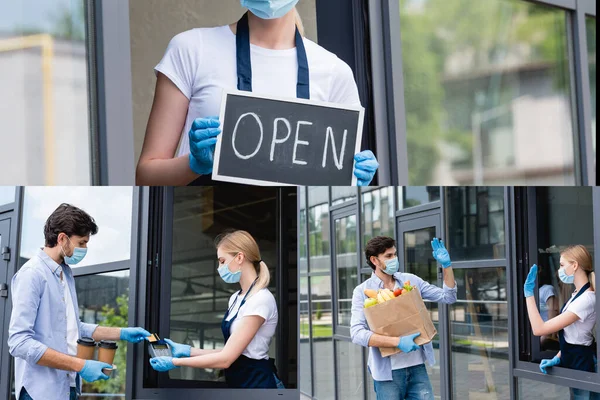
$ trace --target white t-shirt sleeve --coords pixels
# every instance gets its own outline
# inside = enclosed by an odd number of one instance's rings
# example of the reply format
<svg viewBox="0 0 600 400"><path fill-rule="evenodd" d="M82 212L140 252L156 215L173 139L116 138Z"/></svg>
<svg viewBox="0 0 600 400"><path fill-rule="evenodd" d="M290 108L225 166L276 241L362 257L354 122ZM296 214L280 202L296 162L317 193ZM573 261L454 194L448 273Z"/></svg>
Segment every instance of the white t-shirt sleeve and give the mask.
<svg viewBox="0 0 600 400"><path fill-rule="evenodd" d="M555 291L553 286L551 285L543 285L539 290L539 294L540 302L545 303L546 303L549 298L555 296Z"/></svg>
<svg viewBox="0 0 600 400"><path fill-rule="evenodd" d="M155 73L159 72L163 74L171 80L188 99L191 99L194 89L195 78L198 70L201 57L202 39L199 29L194 29L176 35L170 42L162 59L155 68Z"/></svg>
<svg viewBox="0 0 600 400"><path fill-rule="evenodd" d="M357 86L351 68L344 62L340 59L337 59L332 72L332 77L329 102L354 106L361 106L361 104Z"/></svg>
<svg viewBox="0 0 600 400"><path fill-rule="evenodd" d="M569 305L568 310L569 311L577 315L581 321L586 321L595 311L595 293L590 291L589 293L585 293L578 298Z"/></svg>

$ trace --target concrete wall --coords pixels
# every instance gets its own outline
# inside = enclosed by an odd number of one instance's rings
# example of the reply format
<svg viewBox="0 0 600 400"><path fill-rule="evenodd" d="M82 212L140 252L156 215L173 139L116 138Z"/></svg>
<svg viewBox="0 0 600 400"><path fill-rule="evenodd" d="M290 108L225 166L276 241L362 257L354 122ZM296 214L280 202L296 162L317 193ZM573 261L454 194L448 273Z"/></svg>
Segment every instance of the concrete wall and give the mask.
<svg viewBox="0 0 600 400"><path fill-rule="evenodd" d="M193 28L219 26L229 24L237 20L243 13L239 0L180 0L173 2L162 0L130 0L130 22L131 42L134 130L135 162L137 163L143 143L147 123L152 104L156 80L153 69L162 57L171 38L179 33ZM315 0L301 0L298 5L298 9L303 19L307 38L316 41L316 9Z"/></svg>

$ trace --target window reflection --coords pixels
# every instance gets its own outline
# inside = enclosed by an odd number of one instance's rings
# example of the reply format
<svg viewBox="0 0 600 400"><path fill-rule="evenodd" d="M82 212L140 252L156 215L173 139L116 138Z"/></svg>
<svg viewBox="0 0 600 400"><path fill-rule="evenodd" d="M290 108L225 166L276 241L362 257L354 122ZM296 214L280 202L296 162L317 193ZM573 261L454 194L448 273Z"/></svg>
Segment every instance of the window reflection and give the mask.
<svg viewBox="0 0 600 400"><path fill-rule="evenodd" d="M333 399L335 379L332 373L334 369L333 360L333 344L332 340L333 332L332 317L331 276L318 276L310 278L311 291L312 323L313 351L314 361L314 365L318 366L318 370L314 371L314 397L321 399Z"/></svg>
<svg viewBox="0 0 600 400"><path fill-rule="evenodd" d="M434 186L422 187L415 186L411 187L399 187L398 189L399 209L401 210L441 200L440 199L440 186Z"/></svg>
<svg viewBox="0 0 600 400"><path fill-rule="evenodd" d="M591 17L587 17L586 22L587 39L590 82L591 97L592 125L592 137L594 153L594 158L596 155L596 111L596 62L596 18Z"/></svg>
<svg viewBox="0 0 600 400"><path fill-rule="evenodd" d="M571 85L569 77L566 13L562 10L519 0L495 0L474 2L470 0L400 0L408 150L410 184L480 185L489 184L499 185L509 180L514 184L574 184L574 123L571 111Z"/></svg>
<svg viewBox="0 0 600 400"><path fill-rule="evenodd" d="M3 172L0 176L0 184L55 185L88 185L90 181L90 151L88 109L87 52L85 42L85 16L83 0L64 1L21 0L3 2L0 24L0 64L4 68L0 78L0 85L3 93L11 93L0 98L0 156Z"/></svg>
<svg viewBox="0 0 600 400"><path fill-rule="evenodd" d="M75 281L80 318L83 322L99 324L109 327L128 327L129 271L120 271L118 272L76 277ZM102 394L106 394L106 398L125 398L126 376L127 342L119 341L114 363L118 367L108 381L99 381L91 383L83 381L81 400L102 398Z"/></svg>
<svg viewBox="0 0 600 400"><path fill-rule="evenodd" d="M299 268L301 273L304 273L308 271L307 253L306 226L307 223L306 218L306 204L305 197L306 191L305 187L300 187L298 193L300 206L299 213L298 247L299 255Z"/></svg>
<svg viewBox="0 0 600 400"><path fill-rule="evenodd" d="M447 189L448 197L448 226L449 233L447 245L453 261L496 259L505 258L504 196L504 187L453 187Z"/></svg>
<svg viewBox="0 0 600 400"><path fill-rule="evenodd" d="M357 196L357 187L331 187L332 195L332 206L344 203L350 201L355 200Z"/></svg>
<svg viewBox="0 0 600 400"><path fill-rule="evenodd" d="M518 386L518 394L520 399L532 399L539 398L542 393L545 400L562 400L571 398L568 387L553 384L546 381L539 381L522 378L517 378Z"/></svg>
<svg viewBox="0 0 600 400"><path fill-rule="evenodd" d="M450 322L452 361L452 373L454 396L461 399L471 398L482 393L493 393L496 399L510 399L509 383L508 342L508 309L506 293L506 268L482 268L480 269L459 269L454 271L458 289L457 302L450 306Z"/></svg>
<svg viewBox="0 0 600 400"><path fill-rule="evenodd" d="M329 240L329 196L327 187L308 187L309 203L308 216L309 238L310 272L321 271L330 271L329 249L330 245Z"/></svg>
<svg viewBox="0 0 600 400"><path fill-rule="evenodd" d="M16 187L14 186L0 186L0 206L12 203L15 201Z"/></svg>
<svg viewBox="0 0 600 400"><path fill-rule="evenodd" d="M363 234L361 239L364 246L370 239L376 236L383 236L394 237L394 187L386 187L362 193L362 214L363 220L362 222Z"/></svg>
<svg viewBox="0 0 600 400"><path fill-rule="evenodd" d="M350 327L351 310L353 290L358 285L357 276L358 278L357 258L356 253L357 249L356 238L357 233L356 220L356 216L352 215L335 221L336 249L336 263L338 279L337 285L338 291L338 309L337 324Z"/></svg>
<svg viewBox="0 0 600 400"><path fill-rule="evenodd" d="M338 398L348 400L363 400L364 396L363 393L364 387L363 368L364 364L362 358L362 348L349 341L336 340L337 369L336 374L336 378L338 390Z"/></svg>
<svg viewBox="0 0 600 400"><path fill-rule="evenodd" d="M299 326L300 356L300 391L309 395L312 393L311 384L312 386L312 364L312 354L310 350L310 323L308 289L308 277L300 277L300 282L299 286L300 292L300 322Z"/></svg>

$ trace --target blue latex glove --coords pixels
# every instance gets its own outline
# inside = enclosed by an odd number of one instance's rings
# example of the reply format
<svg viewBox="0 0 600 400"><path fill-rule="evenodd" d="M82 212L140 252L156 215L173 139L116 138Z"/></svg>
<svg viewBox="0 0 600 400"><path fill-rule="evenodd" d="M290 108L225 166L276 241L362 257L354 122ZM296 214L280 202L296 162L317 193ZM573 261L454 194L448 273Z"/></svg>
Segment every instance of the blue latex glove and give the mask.
<svg viewBox="0 0 600 400"><path fill-rule="evenodd" d="M439 238L435 238L431 241L431 245L433 250L432 254L435 259L441 264L443 268L447 268L451 266L451 261L450 256L442 240L437 239Z"/></svg>
<svg viewBox="0 0 600 400"><path fill-rule="evenodd" d="M529 297L534 296L534 291L536 284L536 280L538 269L538 268L536 264L534 264L531 268L524 285L524 293L525 297Z"/></svg>
<svg viewBox="0 0 600 400"><path fill-rule="evenodd" d="M405 336L400 338L400 341L398 347L402 352L407 353L414 351L419 349L419 346L413 341L416 337L420 336L420 332L411 335Z"/></svg>
<svg viewBox="0 0 600 400"><path fill-rule="evenodd" d="M372 151L366 150L355 155L354 157L355 163L354 174L357 178L357 186L369 186L374 177L374 176L378 169L379 165L375 156Z"/></svg>
<svg viewBox="0 0 600 400"><path fill-rule="evenodd" d="M103 373L101 369L111 369L112 365L105 363L97 361L91 360L86 360L83 368L79 373L82 379L88 382L94 382L100 380L108 380L109 376Z"/></svg>
<svg viewBox="0 0 600 400"><path fill-rule="evenodd" d="M173 364L173 357L156 357L150 359L150 363L153 369L160 372L166 372L173 369L178 368L178 367Z"/></svg>
<svg viewBox="0 0 600 400"><path fill-rule="evenodd" d="M191 346L183 344L176 343L171 340L167 338L163 339L168 343L171 348L171 351L174 358L186 357L190 357L191 355Z"/></svg>
<svg viewBox="0 0 600 400"><path fill-rule="evenodd" d="M544 374L548 374L546 368L552 367L560 364L560 356L556 356L552 359L543 359L540 364L540 371L544 373Z"/></svg>
<svg viewBox="0 0 600 400"><path fill-rule="evenodd" d="M148 337L152 335L144 329L140 327L132 327L130 328L121 328L120 339L133 343L138 343L144 341Z"/></svg>
<svg viewBox="0 0 600 400"><path fill-rule="evenodd" d="M200 175L209 175L213 172L214 154L217 141L217 136L221 133L220 124L218 117L212 117L208 118L199 118L194 121L188 134L190 147L189 164L193 172Z"/></svg>

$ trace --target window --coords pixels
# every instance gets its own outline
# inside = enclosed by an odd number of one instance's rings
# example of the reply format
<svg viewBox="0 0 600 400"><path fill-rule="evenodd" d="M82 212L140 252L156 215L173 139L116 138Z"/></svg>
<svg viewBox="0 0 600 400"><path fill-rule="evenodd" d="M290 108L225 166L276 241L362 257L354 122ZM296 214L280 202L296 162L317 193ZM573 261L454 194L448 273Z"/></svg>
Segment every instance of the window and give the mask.
<svg viewBox="0 0 600 400"><path fill-rule="evenodd" d="M438 201L440 200L440 187L434 186L429 187L398 187L399 210L402 210L421 205Z"/></svg>
<svg viewBox="0 0 600 400"><path fill-rule="evenodd" d="M335 220L336 259L337 275L337 289L338 307L337 324L348 327L350 326L353 290L358 284L358 270L356 253L357 249L356 239L357 235L356 216L352 215L350 216Z"/></svg>
<svg viewBox="0 0 600 400"><path fill-rule="evenodd" d="M357 187L331 187L332 196L331 201L332 199L332 206L333 206L354 200L357 198Z"/></svg>
<svg viewBox="0 0 600 400"><path fill-rule="evenodd" d="M506 268L477 268L475 269L454 269L458 289L457 302L450 306L450 323L452 358L452 373L454 397L458 399L468 399L483 393L494 393L494 399L510 399L509 381L508 344L508 304L506 294Z"/></svg>
<svg viewBox="0 0 600 400"><path fill-rule="evenodd" d="M571 113L571 84L569 79L567 18L565 11L520 0L495 0L474 2L470 0L400 0L404 83L405 88L409 183L414 184L429 184L440 181L461 185L501 184L509 180L514 184L532 185L536 183L570 185L575 184L575 122ZM535 147L535 156L530 152Z"/></svg>
<svg viewBox="0 0 600 400"><path fill-rule="evenodd" d="M350 400L362 400L364 397L364 378L363 371L364 365L362 357L362 347L356 345L349 341L340 340L336 340L336 346L337 369L336 373L337 391L337 395L339 399Z"/></svg>
<svg viewBox="0 0 600 400"><path fill-rule="evenodd" d="M460 261L494 259L505 259L504 196L504 187L452 187L447 189L448 223L448 249L454 261Z"/></svg>
<svg viewBox="0 0 600 400"><path fill-rule="evenodd" d="M571 398L568 387L553 384L546 381L544 382L531 380L523 378L518 378L518 393L520 399L539 398L541 394L543 398L549 400L562 400Z"/></svg>
<svg viewBox="0 0 600 400"><path fill-rule="evenodd" d="M87 54L85 42L85 23L84 0L50 2L43 0L6 1L2 8L3 17L0 23L0 61L4 72L0 77L0 85L3 93L11 94L0 99L0 156L3 170L0 179L0 184L55 185L89 185L91 177L88 108Z"/></svg>
<svg viewBox="0 0 600 400"><path fill-rule="evenodd" d="M98 229L98 233L90 238L87 256L78 264L72 267L76 269L87 266L130 260L133 187L26 187L24 192L23 219L21 238L19 267L33 256L45 244L43 230L46 220L61 203L69 203L84 210L95 219Z"/></svg>
<svg viewBox="0 0 600 400"><path fill-rule="evenodd" d="M300 271L304 273L308 271L307 254L306 225L307 224L306 217L306 187L299 187L298 192L300 209L299 216L299 230L298 239L299 261L299 267Z"/></svg>
<svg viewBox="0 0 600 400"><path fill-rule="evenodd" d="M310 266L310 272L323 271L329 271L330 267L329 218L329 202L328 187L308 187L308 199L309 203L308 207L309 244Z"/></svg>
<svg viewBox="0 0 600 400"><path fill-rule="evenodd" d="M313 362L318 369L314 371L313 383L314 387L314 397L321 399L330 399L334 398L335 383L331 372L334 370L333 351L333 345L332 338L333 334L332 317L331 278L330 274L325 276L310 277L311 293L311 303L312 313L311 317L312 329L313 355L315 358Z"/></svg>
<svg viewBox="0 0 600 400"><path fill-rule="evenodd" d="M12 203L15 201L16 187L12 186L0 186L0 206Z"/></svg>
<svg viewBox="0 0 600 400"><path fill-rule="evenodd" d="M300 337L300 391L307 394L311 394L312 390L312 356L310 340L310 318L308 288L309 277L300 277L300 329L299 333Z"/></svg>
<svg viewBox="0 0 600 400"><path fill-rule="evenodd" d="M108 327L128 327L129 271L121 271L103 274L80 276L75 278L76 289L79 306L80 317L83 322L99 324ZM91 383L83 381L81 400L93 400L105 394L107 398L125 398L126 376L127 342L119 341L114 363L117 367L108 381L99 381Z"/></svg>
<svg viewBox="0 0 600 400"><path fill-rule="evenodd" d="M386 187L362 193L362 241L363 247L371 239L376 236L383 236L394 237L394 187Z"/></svg>
<svg viewBox="0 0 600 400"><path fill-rule="evenodd" d="M586 17L586 23L587 41L588 51L589 73L591 95L592 125L592 135L594 154L594 158L596 154L596 102L596 17Z"/></svg>

